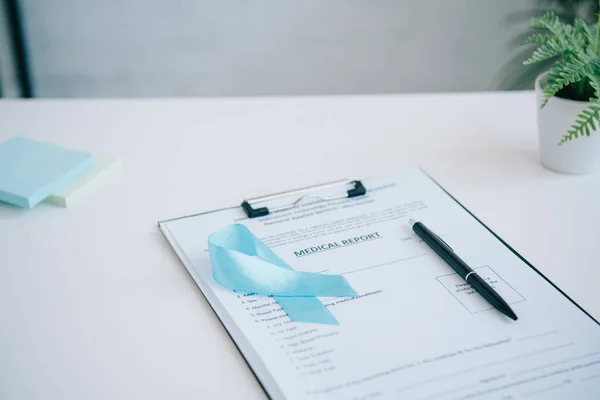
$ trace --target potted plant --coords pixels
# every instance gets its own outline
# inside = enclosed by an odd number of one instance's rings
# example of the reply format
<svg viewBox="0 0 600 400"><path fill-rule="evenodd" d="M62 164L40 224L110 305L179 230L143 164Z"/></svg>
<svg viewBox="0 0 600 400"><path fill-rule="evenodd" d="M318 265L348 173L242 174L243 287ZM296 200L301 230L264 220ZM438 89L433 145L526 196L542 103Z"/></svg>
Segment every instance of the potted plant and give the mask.
<svg viewBox="0 0 600 400"><path fill-rule="evenodd" d="M524 43L528 44L535 43L539 46L523 64L530 64L554 58L558 59L548 70L537 78L535 85L538 108L538 130L542 163L549 168L560 172L577 174L588 173L600 169L600 133L595 132L600 126L600 37L599 24L590 25L579 19L572 25L562 23L554 13L550 12L532 20L532 27L539 31L529 37Z"/></svg>
<svg viewBox="0 0 600 400"><path fill-rule="evenodd" d="M523 41L534 33L538 33L538 30L530 27L531 18L551 11L555 13L563 23L573 24L577 18L592 24L596 21L600 8L599 0L532 0L523 8L508 13L504 18L503 22L508 29L518 32L507 44L513 55L500 69L495 78L497 88L504 90L526 90L533 89L535 80L540 74L547 71L556 60L552 58L523 67L523 61L533 50L534 44L523 46L517 49L512 49L516 45L521 45ZM520 32L524 22L527 26L526 30Z"/></svg>

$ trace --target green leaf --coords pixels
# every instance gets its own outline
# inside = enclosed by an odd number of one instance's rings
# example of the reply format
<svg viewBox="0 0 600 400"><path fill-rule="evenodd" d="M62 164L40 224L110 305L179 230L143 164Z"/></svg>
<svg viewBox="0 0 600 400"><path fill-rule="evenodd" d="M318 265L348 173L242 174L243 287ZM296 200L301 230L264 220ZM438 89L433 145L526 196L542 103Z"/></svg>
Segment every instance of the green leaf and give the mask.
<svg viewBox="0 0 600 400"><path fill-rule="evenodd" d="M542 45L551 40L555 37L551 34L533 33L535 34L530 34L525 40L521 42L521 45L534 44L538 44Z"/></svg>
<svg viewBox="0 0 600 400"><path fill-rule="evenodd" d="M590 127L592 131L596 131L596 127L594 120L598 121L600 123L600 101L597 99L589 99L592 103L588 108L578 115L574 124L568 129L566 134L563 136L558 144L562 145L581 136L590 136Z"/></svg>
<svg viewBox="0 0 600 400"><path fill-rule="evenodd" d="M543 88L544 98L541 107L545 106L550 98L567 85L578 82L585 76L593 72L590 65L580 60L575 55L568 60L566 59L562 62L557 62L550 70L547 79L547 85Z"/></svg>
<svg viewBox="0 0 600 400"><path fill-rule="evenodd" d="M588 39L590 45L592 45L595 43L595 39L597 27L598 24L591 25L585 24L585 28Z"/></svg>
<svg viewBox="0 0 600 400"><path fill-rule="evenodd" d="M582 20L576 19L572 32L571 41L576 52L580 52L587 48L594 39L593 35L591 36L587 29L587 24Z"/></svg>
<svg viewBox="0 0 600 400"><path fill-rule="evenodd" d="M588 76L590 79L590 84L594 90L594 93L597 98L600 98L600 76L593 74L589 74Z"/></svg>
<svg viewBox="0 0 600 400"><path fill-rule="evenodd" d="M524 65L532 64L532 63L541 61L547 59L562 55L567 49L565 44L555 39L552 39L543 44L537 49L533 53L531 57L523 62Z"/></svg>
<svg viewBox="0 0 600 400"><path fill-rule="evenodd" d="M562 39L566 38L570 33L572 28L568 25L561 23L558 17L552 12L548 12L537 18L533 18L531 24L533 28L548 30L554 34L557 38Z"/></svg>

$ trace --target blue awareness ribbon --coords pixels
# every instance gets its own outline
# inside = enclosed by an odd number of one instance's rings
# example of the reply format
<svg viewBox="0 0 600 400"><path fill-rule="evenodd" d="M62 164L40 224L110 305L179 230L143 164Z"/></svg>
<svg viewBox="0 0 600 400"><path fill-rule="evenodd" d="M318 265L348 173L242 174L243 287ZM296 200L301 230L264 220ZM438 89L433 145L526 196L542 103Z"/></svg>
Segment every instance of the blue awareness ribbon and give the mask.
<svg viewBox="0 0 600 400"><path fill-rule="evenodd" d="M339 325L338 321L317 297L349 297L358 295L343 276L295 271L264 244L243 224L233 224L211 234L208 239L208 245L214 280L221 285L233 290L261 295L272 296L286 313L292 321Z"/></svg>

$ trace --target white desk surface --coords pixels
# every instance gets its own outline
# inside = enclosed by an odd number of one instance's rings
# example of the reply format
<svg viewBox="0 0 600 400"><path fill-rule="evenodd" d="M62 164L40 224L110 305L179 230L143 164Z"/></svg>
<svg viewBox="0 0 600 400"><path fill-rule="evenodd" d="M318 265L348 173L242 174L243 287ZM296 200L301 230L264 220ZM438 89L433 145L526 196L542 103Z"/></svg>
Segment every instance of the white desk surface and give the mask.
<svg viewBox="0 0 600 400"><path fill-rule="evenodd" d="M544 168L538 161L535 102L533 92L466 94L308 97L292 98L117 100L45 100L0 102L0 141L17 134L122 158L125 172L94 195L68 209L43 204L29 211L0 205L0 399L168 399L266 398L255 379L195 284L157 229L157 221L237 203L243 198L341 178L358 178L420 165L487 224L591 314L600 319L600 174L584 176L559 175Z"/></svg>

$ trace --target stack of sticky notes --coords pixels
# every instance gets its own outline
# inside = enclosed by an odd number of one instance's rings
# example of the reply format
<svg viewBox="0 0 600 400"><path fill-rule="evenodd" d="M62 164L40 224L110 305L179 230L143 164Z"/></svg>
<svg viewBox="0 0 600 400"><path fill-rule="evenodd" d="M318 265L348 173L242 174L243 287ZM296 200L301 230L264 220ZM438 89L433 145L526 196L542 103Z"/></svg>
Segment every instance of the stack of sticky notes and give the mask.
<svg viewBox="0 0 600 400"><path fill-rule="evenodd" d="M8 203L25 208L31 208L43 201L60 205L65 207L83 193L88 192L93 183L100 181L112 171L116 170L120 164L116 159L101 158L97 160L92 154L22 137L14 137L6 141L0 143L0 202Z"/></svg>
<svg viewBox="0 0 600 400"><path fill-rule="evenodd" d="M109 180L115 174L121 170L121 162L116 158L109 157L93 154L93 167L80 177L71 183L62 188L46 198L43 203L48 203L58 205L63 207L67 207L75 203Z"/></svg>

